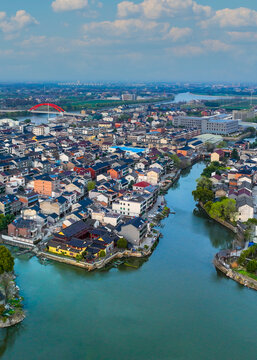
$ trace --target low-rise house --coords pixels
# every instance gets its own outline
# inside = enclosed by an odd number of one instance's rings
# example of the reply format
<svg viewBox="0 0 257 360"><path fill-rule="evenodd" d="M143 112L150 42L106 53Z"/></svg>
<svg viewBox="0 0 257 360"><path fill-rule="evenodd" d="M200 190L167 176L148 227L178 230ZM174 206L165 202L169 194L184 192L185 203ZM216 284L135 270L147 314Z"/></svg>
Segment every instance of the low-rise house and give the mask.
<svg viewBox="0 0 257 360"><path fill-rule="evenodd" d="M2 213L4 215L14 214L14 215L19 213L22 207L22 204L16 196L11 194L7 194L9 195L4 195L0 197L0 213Z"/></svg>
<svg viewBox="0 0 257 360"><path fill-rule="evenodd" d="M146 181L150 183L152 185L158 185L161 179L161 170L156 168L153 168L147 172L147 174Z"/></svg>
<svg viewBox="0 0 257 360"><path fill-rule="evenodd" d="M57 188L58 184L58 183L57 179L49 176L50 175L45 174L43 175L41 175L34 180L34 192L39 194L41 195L45 195L51 197L53 196L53 194Z"/></svg>
<svg viewBox="0 0 257 360"><path fill-rule="evenodd" d="M42 226L40 226L40 224L33 220L23 219L24 218L15 219L12 223L8 225L8 236L12 239L8 239L16 243L23 243L32 245L38 242L42 238L43 234Z"/></svg>
<svg viewBox="0 0 257 360"><path fill-rule="evenodd" d="M140 244L145 237L147 233L147 222L141 218L137 217L130 220L126 223L124 224L120 224L117 229L120 236L122 236L129 242L134 245L140 245Z"/></svg>
<svg viewBox="0 0 257 360"><path fill-rule="evenodd" d="M43 213L49 215L53 213L57 214L60 217L64 215L71 209L71 205L67 199L62 196L59 197L53 200L51 199L40 202L40 208Z"/></svg>
<svg viewBox="0 0 257 360"><path fill-rule="evenodd" d="M38 194L37 194L33 192L30 192L26 193L18 193L17 196L24 207L29 207L33 206L38 203Z"/></svg>
<svg viewBox="0 0 257 360"><path fill-rule="evenodd" d="M249 219L254 217L254 210L253 201L252 197L246 196L245 195L243 196L237 197L237 202L238 216L238 220L242 222L246 222Z"/></svg>
<svg viewBox="0 0 257 360"><path fill-rule="evenodd" d="M223 151L220 149L216 150L211 154L211 162L217 161L220 162L224 157L224 151Z"/></svg>

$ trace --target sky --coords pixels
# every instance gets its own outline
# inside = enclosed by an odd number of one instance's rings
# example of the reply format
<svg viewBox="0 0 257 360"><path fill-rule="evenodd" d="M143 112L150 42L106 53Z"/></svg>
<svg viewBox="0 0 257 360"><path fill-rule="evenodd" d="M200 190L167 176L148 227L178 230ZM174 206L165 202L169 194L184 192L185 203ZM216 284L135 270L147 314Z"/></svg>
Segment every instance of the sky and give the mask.
<svg viewBox="0 0 257 360"><path fill-rule="evenodd" d="M163 81L172 82L176 81L203 82L257 82L257 0L251 0L79 0L1 0L0 7L0 81L77 81L88 82L111 81Z"/></svg>

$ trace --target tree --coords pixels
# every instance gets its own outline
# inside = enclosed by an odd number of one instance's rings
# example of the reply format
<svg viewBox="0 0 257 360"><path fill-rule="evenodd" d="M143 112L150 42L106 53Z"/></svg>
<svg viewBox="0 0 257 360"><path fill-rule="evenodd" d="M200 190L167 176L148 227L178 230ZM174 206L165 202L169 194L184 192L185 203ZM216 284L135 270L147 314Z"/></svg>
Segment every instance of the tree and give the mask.
<svg viewBox="0 0 257 360"><path fill-rule="evenodd" d="M175 167L178 168L180 167L181 161L177 155L175 154L171 154L170 157L171 160L173 160Z"/></svg>
<svg viewBox="0 0 257 360"><path fill-rule="evenodd" d="M28 124L31 123L31 119L26 119L25 118L24 123Z"/></svg>
<svg viewBox="0 0 257 360"><path fill-rule="evenodd" d="M215 161L214 162L210 162L212 163L204 169L201 175L205 177L206 177L210 178L212 173L217 173L217 175L221 171L225 170L224 166L219 163L220 162Z"/></svg>
<svg viewBox="0 0 257 360"><path fill-rule="evenodd" d="M4 246L0 246L0 274L2 274L5 272L9 272L13 271L14 265L14 259L11 254L9 250Z"/></svg>
<svg viewBox="0 0 257 360"><path fill-rule="evenodd" d="M245 133L249 132L251 133L250 137L255 137L256 135L256 129L253 127L250 127L246 128L244 132L247 132ZM252 121L250 122L256 122L257 119L255 118L250 120Z"/></svg>
<svg viewBox="0 0 257 360"><path fill-rule="evenodd" d="M122 249L127 248L127 240L123 237L121 238L117 241L117 247L120 248L124 248Z"/></svg>
<svg viewBox="0 0 257 360"><path fill-rule="evenodd" d="M212 190L212 183L210 179L206 177L202 176L198 179L197 180L197 187L205 189Z"/></svg>
<svg viewBox="0 0 257 360"><path fill-rule="evenodd" d="M99 254L99 258L100 257L102 258L106 256L106 254L104 250L101 250Z"/></svg>
<svg viewBox="0 0 257 360"><path fill-rule="evenodd" d="M4 305L0 305L0 317L4 312L6 310Z"/></svg>
<svg viewBox="0 0 257 360"><path fill-rule="evenodd" d="M220 218L227 221L234 220L236 212L236 202L234 199L230 199L226 198L222 200L214 203L212 205L209 212L210 216L214 218Z"/></svg>
<svg viewBox="0 0 257 360"><path fill-rule="evenodd" d="M213 143L207 142L205 143L206 149L208 152L212 152L215 148L215 145Z"/></svg>
<svg viewBox="0 0 257 360"><path fill-rule="evenodd" d="M226 220L234 220L237 209L236 208L236 201L233 199L227 199L227 198L221 201L223 209L223 215Z"/></svg>
<svg viewBox="0 0 257 360"><path fill-rule="evenodd" d="M2 214L0 214L0 231L6 229L9 223L10 224L15 218L16 217L12 214L9 214L5 216Z"/></svg>
<svg viewBox="0 0 257 360"><path fill-rule="evenodd" d="M238 153L237 149L234 148L232 151L231 156L231 158L235 160L239 160L240 158L239 154Z"/></svg>
<svg viewBox="0 0 257 360"><path fill-rule="evenodd" d="M202 188L198 187L197 189L192 192L192 194L194 198L194 200L198 202L202 202L204 204L210 201L213 201L214 197L214 194L212 190Z"/></svg>
<svg viewBox="0 0 257 360"><path fill-rule="evenodd" d="M252 272L254 273L257 269L257 261L253 259L254 260L250 260L247 264L246 269L248 272Z"/></svg>
<svg viewBox="0 0 257 360"><path fill-rule="evenodd" d="M89 181L87 185L87 190L89 191L95 189L96 184L95 183L94 181Z"/></svg>
<svg viewBox="0 0 257 360"><path fill-rule="evenodd" d="M227 146L227 142L226 141L222 141L218 144L217 148L223 148Z"/></svg>
<svg viewBox="0 0 257 360"><path fill-rule="evenodd" d="M5 305L8 301L8 300L12 298L12 291L11 280L8 274L9 273L5 273L1 275L1 286L4 292L5 298Z"/></svg>

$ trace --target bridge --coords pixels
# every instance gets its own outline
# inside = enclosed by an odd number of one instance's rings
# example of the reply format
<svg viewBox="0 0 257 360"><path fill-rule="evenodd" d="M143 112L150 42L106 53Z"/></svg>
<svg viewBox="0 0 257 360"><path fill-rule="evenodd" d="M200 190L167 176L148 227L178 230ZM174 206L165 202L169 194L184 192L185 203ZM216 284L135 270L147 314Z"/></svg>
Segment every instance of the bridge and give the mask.
<svg viewBox="0 0 257 360"><path fill-rule="evenodd" d="M56 115L69 116L76 117L80 117L82 118L87 117L87 114L73 113L64 111L63 113L53 111L47 112L49 111L39 110L33 110L29 112L32 112L30 113L41 114L47 114L52 115L50 114ZM1 113L1 109L0 111Z"/></svg>
<svg viewBox="0 0 257 360"><path fill-rule="evenodd" d="M39 114L46 114L51 115L49 114L58 115L62 115L75 117L79 117L83 118L87 116L86 114L82 114L78 113L67 112L59 106L55 104L49 103L42 103L34 106L28 110L26 109L21 110L20 108L19 110L13 109L0 109L0 113L12 113L28 111L29 112ZM47 106L48 108L48 110L38 110L42 107L44 107ZM50 107L55 110L56 111L50 111Z"/></svg>

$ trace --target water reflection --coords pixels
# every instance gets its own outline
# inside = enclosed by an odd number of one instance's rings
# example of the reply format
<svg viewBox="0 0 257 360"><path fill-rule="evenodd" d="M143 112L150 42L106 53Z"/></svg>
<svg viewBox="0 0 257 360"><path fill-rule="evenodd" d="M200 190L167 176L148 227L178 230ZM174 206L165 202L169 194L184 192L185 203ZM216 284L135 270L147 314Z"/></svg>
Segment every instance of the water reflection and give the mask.
<svg viewBox="0 0 257 360"><path fill-rule="evenodd" d="M22 324L19 324L13 327L1 329L0 334L0 358L2 357L7 349L8 348L13 346L15 342L16 337L19 335L23 326Z"/></svg>
<svg viewBox="0 0 257 360"><path fill-rule="evenodd" d="M232 232L221 225L212 219L210 219L204 211L200 208L195 208L193 212L195 217L201 218L206 220L202 223L202 225L208 234L210 240L212 245L215 249L224 249L231 248L233 244L233 241L231 241L231 236Z"/></svg>
<svg viewBox="0 0 257 360"><path fill-rule="evenodd" d="M191 167L192 169L191 165L190 167L186 167L188 168L182 170L181 173L181 177L183 178L187 176L191 171Z"/></svg>

